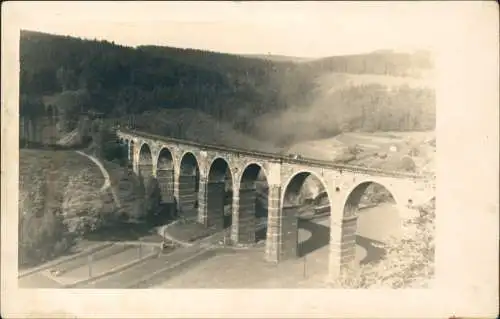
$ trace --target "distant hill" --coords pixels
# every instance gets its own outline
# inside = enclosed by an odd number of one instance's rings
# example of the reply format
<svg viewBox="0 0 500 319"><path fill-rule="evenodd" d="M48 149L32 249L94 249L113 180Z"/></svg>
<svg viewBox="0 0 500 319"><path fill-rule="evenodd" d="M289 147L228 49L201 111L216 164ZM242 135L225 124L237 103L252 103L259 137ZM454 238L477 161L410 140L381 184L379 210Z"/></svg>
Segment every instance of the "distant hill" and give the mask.
<svg viewBox="0 0 500 319"><path fill-rule="evenodd" d="M242 57L261 59L280 62L293 62L298 63L302 62L311 61L315 59L315 58L294 57L281 55L273 55L267 54L269 55L253 54L246 54L241 56L244 56Z"/></svg>
<svg viewBox="0 0 500 319"><path fill-rule="evenodd" d="M190 49L154 46L124 47L108 41L86 40L23 30L21 34L20 51L21 72L20 76L21 116L35 121L49 112L57 113L58 136L63 136L78 127L78 115L90 111L99 112L110 121L134 116L146 131L151 123L157 123L165 134L181 135L215 144L247 145L264 149L286 147L298 142L333 137L341 132L383 130L402 131L432 130L435 124L435 105L433 85L427 85L426 75L432 73L433 61L427 52L403 53L384 51L358 55L338 56L309 60L278 56L244 56ZM179 132L179 122L174 118L186 123L181 125L187 129Z"/></svg>

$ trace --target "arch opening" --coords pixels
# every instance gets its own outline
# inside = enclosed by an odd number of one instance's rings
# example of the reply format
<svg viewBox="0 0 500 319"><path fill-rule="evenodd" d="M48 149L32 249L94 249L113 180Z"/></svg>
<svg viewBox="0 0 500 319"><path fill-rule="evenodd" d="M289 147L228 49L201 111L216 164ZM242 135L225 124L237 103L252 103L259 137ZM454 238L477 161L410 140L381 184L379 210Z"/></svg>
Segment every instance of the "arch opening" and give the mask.
<svg viewBox="0 0 500 319"><path fill-rule="evenodd" d="M209 170L207 185L207 225L211 226L215 226L216 229L228 229L232 224L232 212L233 184L233 177L228 163L223 158L217 158L212 163Z"/></svg>
<svg viewBox="0 0 500 319"><path fill-rule="evenodd" d="M268 207L269 185L264 171L258 164L250 164L244 170L241 178L239 187L238 220L238 236L237 241L240 243L252 243L257 242L262 244L266 239L268 220Z"/></svg>
<svg viewBox="0 0 500 319"><path fill-rule="evenodd" d="M149 146L145 143L141 146L139 153L139 172L145 181L146 180L153 174L153 170L152 153Z"/></svg>
<svg viewBox="0 0 500 319"><path fill-rule="evenodd" d="M385 257L386 251L384 247L390 239L397 239L401 237L402 231L401 217L396 204L395 198L388 189L384 186L375 182L368 181L357 185L349 194L343 208L343 216L341 240L341 264L344 266L356 266L369 263L375 263L380 261Z"/></svg>
<svg viewBox="0 0 500 319"><path fill-rule="evenodd" d="M281 233L283 243L283 247L280 252L280 258L286 259L291 258L303 257L310 254L314 254L315 258L313 258L316 263L326 264L325 270L328 268L328 260L329 252L328 245L330 241L330 218L331 202L324 182L317 176L310 172L299 172L291 178L285 189L283 198L282 213L283 219Z"/></svg>
<svg viewBox="0 0 500 319"><path fill-rule="evenodd" d="M178 202L178 214L186 218L193 219L197 218L198 197L200 178L200 174L198 162L193 153L187 152L189 153L184 154L180 163L178 181L178 198L173 200Z"/></svg>
<svg viewBox="0 0 500 319"><path fill-rule="evenodd" d="M144 201L143 210L146 218L152 222L157 222L161 211L160 208L160 190L158 182L154 175L152 153L150 147L145 143L143 143L139 151L139 179L143 186L144 192Z"/></svg>
<svg viewBox="0 0 500 319"><path fill-rule="evenodd" d="M160 203L161 217L171 217L175 211L176 207L175 203L174 186L174 165L172 153L166 148L163 148L160 152L157 161L157 165L156 178L158 183L160 194Z"/></svg>

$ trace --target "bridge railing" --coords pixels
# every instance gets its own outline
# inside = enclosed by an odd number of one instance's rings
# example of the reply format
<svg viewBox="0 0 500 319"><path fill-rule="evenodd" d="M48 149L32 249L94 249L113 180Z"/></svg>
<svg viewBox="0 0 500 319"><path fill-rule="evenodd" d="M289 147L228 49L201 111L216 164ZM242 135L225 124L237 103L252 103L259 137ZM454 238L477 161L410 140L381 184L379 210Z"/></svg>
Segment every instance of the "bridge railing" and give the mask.
<svg viewBox="0 0 500 319"><path fill-rule="evenodd" d="M129 135L133 135L145 138L154 139L162 141L171 142L198 147L201 149L208 149L231 152L238 154L246 155L263 158L273 161L296 164L300 164L327 168L357 173L381 175L404 178L421 179L433 179L433 175L429 174L420 174L401 171L391 171L382 169L344 164L333 163L329 161L301 157L299 158L292 158L292 157L277 153L269 153L258 151L240 149L232 147L209 144L158 135L150 133L129 129L120 128L116 132Z"/></svg>

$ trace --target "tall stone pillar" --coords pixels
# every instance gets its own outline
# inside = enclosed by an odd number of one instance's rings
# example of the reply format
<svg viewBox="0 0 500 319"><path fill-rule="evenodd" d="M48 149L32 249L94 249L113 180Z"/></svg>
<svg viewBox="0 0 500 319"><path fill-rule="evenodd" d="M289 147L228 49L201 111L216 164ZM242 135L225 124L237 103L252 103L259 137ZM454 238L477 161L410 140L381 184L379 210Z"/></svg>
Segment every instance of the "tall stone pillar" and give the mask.
<svg viewBox="0 0 500 319"><path fill-rule="evenodd" d="M256 191L255 187L248 186L239 190L239 202L238 237L237 239L239 243L248 244L255 243L256 218L255 215Z"/></svg>
<svg viewBox="0 0 500 319"><path fill-rule="evenodd" d="M356 255L356 238L357 222L358 216L351 216L343 219L342 224L341 249L341 267L352 267L354 263Z"/></svg>
<svg viewBox="0 0 500 319"><path fill-rule="evenodd" d="M130 161L133 165L134 163L134 144L130 142L128 144L128 157L129 163Z"/></svg>
<svg viewBox="0 0 500 319"><path fill-rule="evenodd" d="M231 240L234 244L238 242L240 227L239 225L240 215L239 207L240 203L240 199L239 188L233 190L232 207L232 215L231 236Z"/></svg>
<svg viewBox="0 0 500 319"><path fill-rule="evenodd" d="M198 222L204 225L207 225L207 194L208 182L206 177L204 177L200 176L199 186L198 197Z"/></svg>
<svg viewBox="0 0 500 319"><path fill-rule="evenodd" d="M184 174L180 173L177 183L178 195L178 204L179 214L187 218L194 218L198 215L195 208L195 204L197 200L197 196L196 189L197 188L196 181L196 175L192 174Z"/></svg>
<svg viewBox="0 0 500 319"><path fill-rule="evenodd" d="M278 185L270 185L268 193L268 218L266 240L265 255L265 259L270 262L279 262L279 251L280 229L280 209L281 187Z"/></svg>
<svg viewBox="0 0 500 319"><path fill-rule="evenodd" d="M224 210L225 188L225 181L209 181L207 184L207 192L206 201L207 199L206 227L215 226L216 229L222 230L224 225Z"/></svg>
<svg viewBox="0 0 500 319"><path fill-rule="evenodd" d="M364 190L355 190L347 199L344 206L342 198L333 198L332 202L330 220L329 266L329 272L328 276L331 281L335 280L341 273L343 269L353 267L355 262L356 252L357 213L357 207L361 196ZM336 202L340 204L335 205Z"/></svg>
<svg viewBox="0 0 500 319"><path fill-rule="evenodd" d="M174 203L174 170L169 168L170 169L158 169L157 174L157 179L160 187L162 203L166 204L170 204Z"/></svg>
<svg viewBox="0 0 500 319"><path fill-rule="evenodd" d="M279 254L279 261L284 260L293 259L297 257L297 251L298 229L298 211L300 206L296 205L292 206L282 207L281 222L281 230Z"/></svg>

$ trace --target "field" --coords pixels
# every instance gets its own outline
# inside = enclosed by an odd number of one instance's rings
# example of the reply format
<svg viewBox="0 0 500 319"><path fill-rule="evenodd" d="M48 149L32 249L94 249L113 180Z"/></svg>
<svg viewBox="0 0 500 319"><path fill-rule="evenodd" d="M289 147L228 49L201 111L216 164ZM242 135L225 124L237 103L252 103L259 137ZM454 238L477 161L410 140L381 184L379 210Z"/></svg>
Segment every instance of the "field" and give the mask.
<svg viewBox="0 0 500 319"><path fill-rule="evenodd" d="M317 90L327 94L339 89L372 84L377 84L382 85L389 89L405 85L412 87L432 87L433 85L432 74L426 74L420 78L396 76L369 74L357 74L347 73L331 72L319 77L316 81L318 84Z"/></svg>
<svg viewBox="0 0 500 319"><path fill-rule="evenodd" d="M99 168L89 159L73 151L57 150L58 151L47 150L21 149L19 161L20 169L20 187L23 188L32 183L33 179L46 179L54 183L59 186L65 186L68 182L70 178L79 172L80 182L93 187L102 187L104 178Z"/></svg>
<svg viewBox="0 0 500 319"><path fill-rule="evenodd" d="M381 168L390 170L398 167L403 156L407 155L414 148L418 148L418 154L413 155L412 158L416 165L418 170L433 171L434 167L435 154L436 148L428 143L435 138L435 134L432 130L428 132L369 132L371 133L360 132L344 133L328 139L314 140L296 144L289 148L287 152L294 154L299 154L304 157L325 160L337 161L342 155L346 153L349 147L357 146L361 152L355 158L344 163L355 165L368 167ZM396 147L392 151L391 147Z"/></svg>

